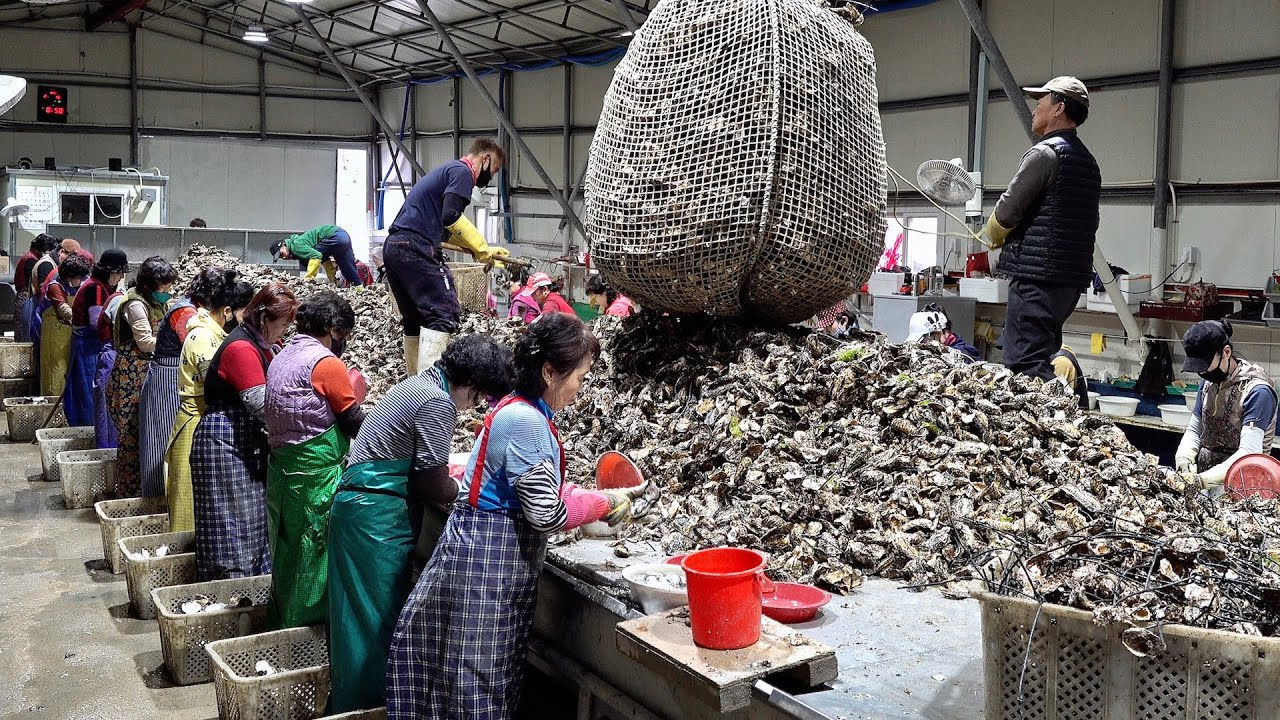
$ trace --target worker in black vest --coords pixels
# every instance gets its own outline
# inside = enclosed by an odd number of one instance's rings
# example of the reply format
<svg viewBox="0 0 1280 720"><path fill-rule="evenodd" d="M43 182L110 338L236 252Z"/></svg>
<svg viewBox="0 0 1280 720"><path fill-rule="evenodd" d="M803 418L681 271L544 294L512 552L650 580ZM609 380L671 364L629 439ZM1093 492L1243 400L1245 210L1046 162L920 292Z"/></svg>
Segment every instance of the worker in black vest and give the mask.
<svg viewBox="0 0 1280 720"><path fill-rule="evenodd" d="M1025 153L1017 170L981 233L992 248L1002 248L995 272L1011 279L1003 339L1004 364L1014 371L1049 381L1055 377L1049 358L1062 347L1062 326L1074 309L1081 293L1092 281L1093 255L1099 221L1101 177L1097 162L1076 132L1089 116L1089 96L1085 85L1075 77L1057 77L1042 86L1022 89L1037 102L1032 115L1032 132L1040 140Z"/></svg>

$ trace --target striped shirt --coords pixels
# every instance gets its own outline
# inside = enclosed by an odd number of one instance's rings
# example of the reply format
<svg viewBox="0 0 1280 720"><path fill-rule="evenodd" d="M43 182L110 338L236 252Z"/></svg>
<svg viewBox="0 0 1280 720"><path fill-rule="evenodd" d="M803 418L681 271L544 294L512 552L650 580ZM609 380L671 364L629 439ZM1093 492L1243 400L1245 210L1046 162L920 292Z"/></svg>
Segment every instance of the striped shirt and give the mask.
<svg viewBox="0 0 1280 720"><path fill-rule="evenodd" d="M416 470L447 466L458 412L445 388L445 382L439 366L400 382L384 395L367 415L351 447L347 462L348 467L362 462L409 459Z"/></svg>
<svg viewBox="0 0 1280 720"><path fill-rule="evenodd" d="M550 409L539 399L536 407L523 402L511 403L498 412L492 420L484 467L484 479L478 501L479 509L493 512L522 513L527 521L539 532L554 532L564 527L568 518L567 508L561 499L560 450L548 423ZM472 451L461 486L459 498L465 501L469 494L478 454L483 438L483 433Z"/></svg>

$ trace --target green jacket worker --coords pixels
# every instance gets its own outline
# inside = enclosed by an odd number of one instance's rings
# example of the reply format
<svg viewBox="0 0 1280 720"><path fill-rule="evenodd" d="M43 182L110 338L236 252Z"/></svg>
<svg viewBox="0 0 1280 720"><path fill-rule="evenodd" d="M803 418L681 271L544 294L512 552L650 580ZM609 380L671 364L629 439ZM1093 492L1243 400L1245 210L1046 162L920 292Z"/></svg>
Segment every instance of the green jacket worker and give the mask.
<svg viewBox="0 0 1280 720"><path fill-rule="evenodd" d="M320 268L324 267L331 281L336 283L336 272L340 271L344 279L353 286L364 285L357 268L350 236L344 229L335 225L323 225L271 244L269 250L276 259L296 259L308 279L316 277Z"/></svg>

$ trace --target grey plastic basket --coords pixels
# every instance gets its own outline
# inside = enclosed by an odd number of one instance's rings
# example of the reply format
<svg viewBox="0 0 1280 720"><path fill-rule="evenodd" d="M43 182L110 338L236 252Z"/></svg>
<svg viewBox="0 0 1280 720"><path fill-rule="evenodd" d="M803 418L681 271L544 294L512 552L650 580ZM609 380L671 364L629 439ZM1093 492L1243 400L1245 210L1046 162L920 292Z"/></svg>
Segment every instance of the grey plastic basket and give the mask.
<svg viewBox="0 0 1280 720"><path fill-rule="evenodd" d="M156 619L156 609L150 592L157 588L189 584L196 581L195 534L192 530L183 532L154 534L123 538L118 541L119 550L124 558L128 594L134 617L141 619ZM165 545L169 546L168 554L158 557L154 555L157 548ZM143 558L141 553L145 548L152 556Z"/></svg>
<svg viewBox="0 0 1280 720"><path fill-rule="evenodd" d="M350 712L337 715L325 716L317 720L387 720L387 711L384 706L379 708L369 709Z"/></svg>
<svg viewBox="0 0 1280 720"><path fill-rule="evenodd" d="M33 375L33 343L6 342L0 345L0 377L7 378L24 378Z"/></svg>
<svg viewBox="0 0 1280 720"><path fill-rule="evenodd" d="M79 426L81 427L44 428L36 430L36 438L40 448L43 474L45 481L56 482L61 480L59 466L56 459L56 454L63 451L96 449L95 428L91 426Z"/></svg>
<svg viewBox="0 0 1280 720"><path fill-rule="evenodd" d="M63 490L65 506L70 509L86 508L91 506L99 497L115 486L116 449L86 450L64 451L57 454L56 458L59 468Z"/></svg>
<svg viewBox="0 0 1280 720"><path fill-rule="evenodd" d="M4 377L0 377L0 399L30 396L32 389L32 379L25 377L16 377L12 378Z"/></svg>
<svg viewBox="0 0 1280 720"><path fill-rule="evenodd" d="M165 498L148 498L137 497L96 502L94 506L100 525L103 547L103 556L114 574L124 573L124 561L118 543L121 538L164 533L169 531L169 518Z"/></svg>
<svg viewBox="0 0 1280 720"><path fill-rule="evenodd" d="M1090 613L1070 608L992 594L976 586L970 592L981 604L986 720L1271 720L1280 706L1280 640L1169 624L1158 631L1168 647L1161 653L1139 659L1120 642L1124 625L1098 626Z"/></svg>
<svg viewBox="0 0 1280 720"><path fill-rule="evenodd" d="M63 406L57 402L59 398L50 396L4 398L3 404L7 417L10 442L29 442L34 439L36 430L41 427L67 427L68 424ZM45 426L46 420L56 403L59 407Z"/></svg>
<svg viewBox="0 0 1280 720"><path fill-rule="evenodd" d="M209 643L206 648L214 668L214 683L220 720L288 720L317 718L322 716L327 703L330 686L329 660L325 625L281 630ZM256 676L255 664L265 660L278 670L272 675Z"/></svg>
<svg viewBox="0 0 1280 720"><path fill-rule="evenodd" d="M207 682L212 679L212 668L204 648L208 642L263 632L266 628L266 605L270 595L271 575L220 580L154 589L151 594L157 613L163 656L171 678L176 684L183 685ZM182 612L181 605L200 594L215 602L226 602L230 595L242 595L246 593L252 594L254 606L188 615Z"/></svg>

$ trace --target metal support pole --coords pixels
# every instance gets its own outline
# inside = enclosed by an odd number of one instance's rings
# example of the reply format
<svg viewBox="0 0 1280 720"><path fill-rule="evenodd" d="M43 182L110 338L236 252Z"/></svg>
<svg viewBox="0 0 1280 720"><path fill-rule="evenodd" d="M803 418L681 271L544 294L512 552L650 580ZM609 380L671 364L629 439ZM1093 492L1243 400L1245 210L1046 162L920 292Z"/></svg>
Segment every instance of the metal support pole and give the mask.
<svg viewBox="0 0 1280 720"><path fill-rule="evenodd" d="M551 195L560 205L573 224L583 236L587 238L587 233L580 219L566 199L560 192L555 182L533 153L521 135L482 82L467 58L457 46L444 25L430 8L426 0L416 0L418 6L439 37L495 116L519 148L522 158L526 160L538 175Z"/></svg>
<svg viewBox="0 0 1280 720"><path fill-rule="evenodd" d="M634 34L638 30L638 26L626 5L625 0L611 0L616 9L624 25L628 31Z"/></svg>
<svg viewBox="0 0 1280 720"><path fill-rule="evenodd" d="M452 133L454 157L462 157L461 136L462 116L461 78L454 77L451 83L453 100L452 104L453 124Z"/></svg>
<svg viewBox="0 0 1280 720"><path fill-rule="evenodd" d="M395 143L399 150L409 161L418 173L425 174L425 170L413 153L409 152L383 117L380 111L372 102L346 67L337 58L335 54L323 37L317 30L310 19L303 10L301 5L294 5L295 12L308 31L320 46L330 62L334 65L380 128L390 143Z"/></svg>
<svg viewBox="0 0 1280 720"><path fill-rule="evenodd" d="M571 202L569 198L572 185L571 169L572 155L572 108L573 66L567 62L564 66L562 119L563 123L562 138L562 177L564 184L563 193L567 202ZM570 253L573 244L574 228L570 226L565 234L562 246L562 254L566 256Z"/></svg>
<svg viewBox="0 0 1280 720"><path fill-rule="evenodd" d="M411 146L413 148L415 155L418 148L418 130L416 89L417 85L413 83L411 79L406 86L406 91L409 95L409 125L412 132L409 134ZM413 174L414 185L420 179L421 173L415 168Z"/></svg>
<svg viewBox="0 0 1280 720"><path fill-rule="evenodd" d="M987 98L979 92L980 76L979 64L982 52L980 43L975 35L971 33L970 39L968 117L969 138L966 159L967 167L972 171L981 171L976 162L977 115L979 103L986 104Z"/></svg>
<svg viewBox="0 0 1280 720"><path fill-rule="evenodd" d="M140 138L140 132L139 117L140 113L139 98L137 27L137 25L129 24L129 33L130 77L129 81L130 99L130 165L136 168L140 163L140 154L139 150Z"/></svg>
<svg viewBox="0 0 1280 720"><path fill-rule="evenodd" d="M266 79L266 63L264 55L260 53L258 59L259 105L259 140L266 140L267 136L267 102Z"/></svg>
<svg viewBox="0 0 1280 720"><path fill-rule="evenodd" d="M1023 98L1023 94L1001 52L999 46L986 23L984 16L976 0L958 0L975 36L981 45L999 79L1007 97L1019 118L1028 137L1035 141L1031 128L1031 112Z"/></svg>
<svg viewBox="0 0 1280 720"><path fill-rule="evenodd" d="M1173 65L1176 5L1176 0L1161 0L1160 55L1157 107L1157 122L1155 152L1152 261L1153 288L1153 300L1163 300L1164 279L1171 263L1170 259L1167 228L1170 193L1170 129L1172 109Z"/></svg>

